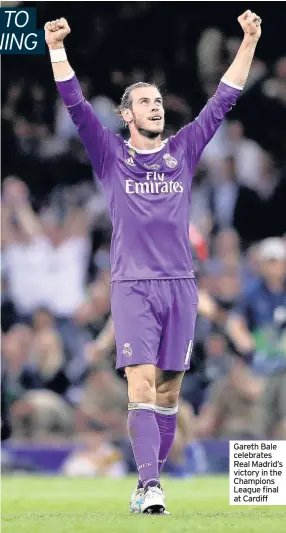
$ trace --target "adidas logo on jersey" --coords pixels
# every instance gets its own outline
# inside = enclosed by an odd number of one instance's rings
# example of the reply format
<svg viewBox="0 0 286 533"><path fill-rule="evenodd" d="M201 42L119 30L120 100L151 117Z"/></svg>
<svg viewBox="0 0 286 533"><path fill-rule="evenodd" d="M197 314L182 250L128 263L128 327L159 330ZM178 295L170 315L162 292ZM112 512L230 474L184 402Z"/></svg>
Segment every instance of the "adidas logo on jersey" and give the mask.
<svg viewBox="0 0 286 533"><path fill-rule="evenodd" d="M134 167L136 166L132 157L131 157L127 159L126 158L125 163L128 165Z"/></svg>

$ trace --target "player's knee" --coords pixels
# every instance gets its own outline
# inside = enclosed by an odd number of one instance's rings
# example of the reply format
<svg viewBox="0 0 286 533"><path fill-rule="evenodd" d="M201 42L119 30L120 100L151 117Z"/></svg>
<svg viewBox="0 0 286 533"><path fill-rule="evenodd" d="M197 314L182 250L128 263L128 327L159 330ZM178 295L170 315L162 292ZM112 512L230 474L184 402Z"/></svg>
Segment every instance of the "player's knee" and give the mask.
<svg viewBox="0 0 286 533"><path fill-rule="evenodd" d="M155 403L156 395L155 384L149 383L151 382L147 379L142 379L134 385L133 392L133 394L134 400L132 401L146 403L150 403L154 404Z"/></svg>
<svg viewBox="0 0 286 533"><path fill-rule="evenodd" d="M175 388L173 389L169 388L171 389L165 387L165 388L158 389L156 395L156 405L164 407L173 407L177 405L179 400L179 389Z"/></svg>

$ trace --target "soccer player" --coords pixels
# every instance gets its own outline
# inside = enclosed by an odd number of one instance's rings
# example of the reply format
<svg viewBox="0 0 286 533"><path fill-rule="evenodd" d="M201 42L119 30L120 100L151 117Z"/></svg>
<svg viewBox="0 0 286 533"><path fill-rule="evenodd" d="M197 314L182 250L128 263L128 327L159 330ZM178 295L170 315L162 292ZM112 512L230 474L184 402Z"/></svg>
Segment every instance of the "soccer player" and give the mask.
<svg viewBox="0 0 286 533"><path fill-rule="evenodd" d="M184 373L189 368L193 342L198 303L197 290L189 241L188 227L192 177L203 149L213 136L226 114L235 103L247 79L257 42L261 34L261 19L249 10L237 18L244 32L244 38L236 57L222 79L215 94L194 121L183 128L174 136L162 141L164 126L164 110L162 96L153 84L137 83L125 89L120 106L121 117L130 130L130 140L125 141L101 125L91 106L84 98L75 74L68 61L64 47L64 39L71 32L67 22L63 18L45 24L46 41L49 48L54 76L59 91L82 140L107 199L113 226L111 249L112 279L111 290L111 305L117 348L117 368L124 368L128 383L128 430L139 475L138 485L131 498L130 510L134 512L153 513L166 513L165 497L160 482L160 473L165 463L175 435L179 393Z"/></svg>

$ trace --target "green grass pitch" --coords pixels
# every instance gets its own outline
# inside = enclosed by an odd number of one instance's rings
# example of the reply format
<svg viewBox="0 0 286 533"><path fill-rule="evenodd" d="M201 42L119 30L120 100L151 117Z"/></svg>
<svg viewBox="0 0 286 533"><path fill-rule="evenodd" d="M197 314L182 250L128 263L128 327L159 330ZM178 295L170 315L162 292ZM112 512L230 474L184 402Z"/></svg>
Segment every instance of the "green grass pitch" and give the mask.
<svg viewBox="0 0 286 533"><path fill-rule="evenodd" d="M224 477L205 477L182 480L164 479L163 484L167 497L167 504L172 516L130 516L128 510L129 496L135 484L135 478L129 477L123 480L93 479L72 479L57 477L24 477L15 476L2 478L2 533L9 533L156 533L195 533L199 532L222 533L267 533L281 533L286 531L286 507L254 506L236 507L228 505L228 479Z"/></svg>

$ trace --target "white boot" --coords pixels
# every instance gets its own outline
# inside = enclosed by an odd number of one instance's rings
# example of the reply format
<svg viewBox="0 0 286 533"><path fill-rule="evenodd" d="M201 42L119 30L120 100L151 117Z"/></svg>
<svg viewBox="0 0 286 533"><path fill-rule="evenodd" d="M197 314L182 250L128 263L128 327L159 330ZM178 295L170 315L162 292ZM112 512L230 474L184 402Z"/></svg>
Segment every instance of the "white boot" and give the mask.
<svg viewBox="0 0 286 533"><path fill-rule="evenodd" d="M157 486L149 487L147 491L143 493L143 501L140 506L141 513L150 514L165 514L166 507L165 502L165 496L163 490Z"/></svg>
<svg viewBox="0 0 286 533"><path fill-rule="evenodd" d="M139 514L141 511L141 507L140 507L143 502L144 490L143 488L136 488L133 492L131 496L130 503L130 512L132 513Z"/></svg>

